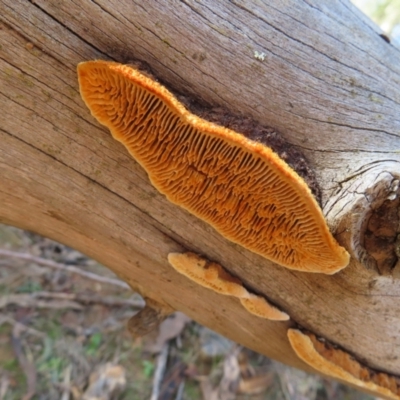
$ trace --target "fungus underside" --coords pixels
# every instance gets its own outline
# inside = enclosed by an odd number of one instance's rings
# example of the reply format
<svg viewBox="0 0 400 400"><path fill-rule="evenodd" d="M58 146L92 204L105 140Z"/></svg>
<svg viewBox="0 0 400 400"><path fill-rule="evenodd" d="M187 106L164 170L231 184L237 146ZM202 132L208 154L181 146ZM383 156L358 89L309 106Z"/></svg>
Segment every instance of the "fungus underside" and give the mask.
<svg viewBox="0 0 400 400"><path fill-rule="evenodd" d="M285 267L308 272L334 273L348 265L349 256L345 249L339 246L330 232L320 208L304 180L268 147L231 130L207 121L190 113L165 87L131 67L107 61L92 61L79 64L78 72L81 95L94 117L101 123L109 128L114 138L123 143L131 154L146 170L153 185L172 202L179 205L210 224L226 238Z"/></svg>
<svg viewBox="0 0 400 400"><path fill-rule="evenodd" d="M299 358L316 370L328 376L345 381L359 387L364 388L383 395L395 400L400 400L400 378L381 372L376 372L362 365L349 354L342 350L334 347L326 341L320 342L315 335L310 333L304 333L296 329L288 329L288 339L293 349Z"/></svg>
<svg viewBox="0 0 400 400"><path fill-rule="evenodd" d="M170 253L168 256L168 261L175 270L202 286L210 289L220 294L231 296L238 298L245 309L252 314L262 318L277 321L285 321L289 319L289 315L281 311L269 303L265 298L251 293L242 285L241 281L227 272L223 267L200 256L190 252L188 253Z"/></svg>

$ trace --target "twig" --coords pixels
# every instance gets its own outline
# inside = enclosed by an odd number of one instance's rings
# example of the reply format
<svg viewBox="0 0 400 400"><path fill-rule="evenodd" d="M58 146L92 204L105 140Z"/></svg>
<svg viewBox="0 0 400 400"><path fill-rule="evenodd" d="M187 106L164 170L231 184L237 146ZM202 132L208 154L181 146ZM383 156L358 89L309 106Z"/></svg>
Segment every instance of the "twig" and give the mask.
<svg viewBox="0 0 400 400"><path fill-rule="evenodd" d="M0 326L4 323L8 323L13 326L17 327L20 331L24 331L28 333L29 334L42 338L46 338L47 336L46 334L33 328L28 327L25 325L19 322L8 316L4 315L3 315L1 316L0 317Z"/></svg>
<svg viewBox="0 0 400 400"><path fill-rule="evenodd" d="M52 301L41 300L34 296L34 294L13 294L0 297L0 310L10 304L15 304L21 307L32 308L60 309L70 308L77 310L82 310L83 306L75 302L66 300Z"/></svg>
<svg viewBox="0 0 400 400"><path fill-rule="evenodd" d="M180 389L181 385L185 378L185 373L188 367L188 365L179 359L174 360L174 365L170 366L164 376L160 391L159 397L163 399L171 399L174 393L178 392L183 389ZM178 396L179 392L175 395L179 398Z"/></svg>
<svg viewBox="0 0 400 400"><path fill-rule="evenodd" d="M0 380L0 400L4 400L6 395L8 391L8 388L10 384L10 380L7 375L3 374Z"/></svg>
<svg viewBox="0 0 400 400"><path fill-rule="evenodd" d="M79 303L88 304L94 303L114 307L120 307L127 306L141 309L146 305L143 299L122 299L115 297L109 296L89 295L85 294L63 293L40 291L40 292L6 295L0 297L0 310L11 304L15 304L21 307L58 309L69 308L77 310L81 310L83 306Z"/></svg>
<svg viewBox="0 0 400 400"><path fill-rule="evenodd" d="M20 253L8 250L0 249L0 256L12 258L16 258L30 262L32 262L51 268L66 271L83 276L92 280L117 286L121 287L125 289L131 289L128 284L118 279L104 277L90 272L84 271L77 267L63 264L31 255L27 253Z"/></svg>
<svg viewBox="0 0 400 400"><path fill-rule="evenodd" d="M11 343L17 359L21 368L26 376L27 386L27 393L23 396L22 400L29 400L35 395L36 391L36 386L37 376L35 367L33 363L28 360L23 351L22 346L19 327L14 324L13 332L11 338Z"/></svg>
<svg viewBox="0 0 400 400"><path fill-rule="evenodd" d="M71 376L72 366L70 365L68 365L64 371L64 376L63 385L64 387L63 392L61 398L61 400L69 400L70 396L70 390Z"/></svg>
<svg viewBox="0 0 400 400"><path fill-rule="evenodd" d="M169 342L166 342L163 347L157 359L157 364L156 369L154 374L153 383L152 394L150 400L158 400L159 398L160 390L163 377L167 362L169 349Z"/></svg>
<svg viewBox="0 0 400 400"><path fill-rule="evenodd" d="M139 298L137 299L123 299L116 297L112 296L108 296L90 295L78 293L67 293L51 292L41 291L32 293L33 298L55 298L65 300L74 301L86 304L93 303L116 307L129 306L135 308L143 308L145 305L145 301Z"/></svg>
<svg viewBox="0 0 400 400"><path fill-rule="evenodd" d="M285 399L286 400L291 400L291 395L289 391L288 384L287 380L284 378L284 374L281 372L277 374L280 385L281 391Z"/></svg>
<svg viewBox="0 0 400 400"><path fill-rule="evenodd" d="M184 391L185 381L183 380L180 384L178 388L177 394L175 400L181 400L183 399L183 395Z"/></svg>

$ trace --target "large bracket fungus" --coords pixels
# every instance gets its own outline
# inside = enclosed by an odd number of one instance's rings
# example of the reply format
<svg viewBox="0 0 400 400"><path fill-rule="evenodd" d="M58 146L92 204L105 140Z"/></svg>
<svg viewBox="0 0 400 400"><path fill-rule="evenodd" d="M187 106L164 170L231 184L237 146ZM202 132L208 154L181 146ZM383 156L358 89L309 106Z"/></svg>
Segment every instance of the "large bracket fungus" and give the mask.
<svg viewBox="0 0 400 400"><path fill-rule="evenodd" d="M362 365L349 354L344 351L333 346L326 341L318 340L314 334L308 333L304 333L296 329L288 329L288 339L293 349L300 359L318 371L328 376L339 379L361 388L367 389L385 396L391 399L400 400L400 378L381 372L374 371Z"/></svg>
<svg viewBox="0 0 400 400"><path fill-rule="evenodd" d="M168 256L169 263L180 273L197 283L218 293L239 298L240 301L244 308L252 314L262 318L277 321L285 321L290 319L289 315L279 310L262 297L248 292L246 288L242 285L241 281L228 273L224 268L215 262L211 262L193 253L170 253Z"/></svg>
<svg viewBox="0 0 400 400"><path fill-rule="evenodd" d="M320 208L304 180L267 146L247 138L239 133L207 121L192 114L163 86L129 66L103 61L92 61L78 64L78 72L81 95L94 117L101 123L109 128L114 138L123 143L134 158L145 168L153 185L172 202L183 207L212 226L228 239L285 267L302 271L332 274L345 267L349 261L349 256L345 249L339 246L330 232Z"/></svg>

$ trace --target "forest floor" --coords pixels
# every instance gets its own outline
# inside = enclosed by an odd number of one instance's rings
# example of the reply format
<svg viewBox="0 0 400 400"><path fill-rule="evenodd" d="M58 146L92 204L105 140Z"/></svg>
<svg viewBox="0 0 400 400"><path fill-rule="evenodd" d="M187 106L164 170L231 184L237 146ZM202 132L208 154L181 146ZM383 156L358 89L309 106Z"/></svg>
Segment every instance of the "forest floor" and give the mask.
<svg viewBox="0 0 400 400"><path fill-rule="evenodd" d="M126 321L141 309L144 303L140 296L133 292L108 269L74 250L38 235L0 224L0 400L181 400L335 400L373 400L374 398L332 381L285 366L242 347L199 325L181 313L176 313L161 324L159 330L141 338L132 338L126 328Z"/></svg>

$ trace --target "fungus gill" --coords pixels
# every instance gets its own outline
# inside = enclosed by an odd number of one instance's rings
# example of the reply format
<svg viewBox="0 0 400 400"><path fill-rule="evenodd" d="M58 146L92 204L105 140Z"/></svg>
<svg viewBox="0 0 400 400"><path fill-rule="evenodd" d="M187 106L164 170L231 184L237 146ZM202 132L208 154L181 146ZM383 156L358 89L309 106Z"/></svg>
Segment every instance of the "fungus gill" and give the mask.
<svg viewBox="0 0 400 400"><path fill-rule="evenodd" d="M221 266L215 262L211 262L193 253L169 253L168 260L175 270L202 286L210 289L220 294L236 297L240 299L241 303L247 311L259 317L276 321L284 321L289 319L288 315L270 304L267 300L260 296L250 293L244 288L239 280L231 275Z"/></svg>
<svg viewBox="0 0 400 400"><path fill-rule="evenodd" d="M295 329L288 329L288 339L293 349L299 358L318 371L328 376L342 380L359 387L364 388L396 400L400 400L400 379L382 372L377 373L362 365L343 350L335 348L326 341L322 342L318 340L314 334L304 333Z"/></svg>
<svg viewBox="0 0 400 400"><path fill-rule="evenodd" d="M153 185L172 202L179 205L211 225L226 238L287 268L304 271L332 274L345 267L349 261L349 256L345 249L339 246L331 234L320 208L303 179L268 147L231 130L207 121L190 113L165 87L131 67L108 61L91 61L78 64L78 73L81 96L95 118L102 124L109 128L114 138L123 143L131 154L147 172Z"/></svg>

